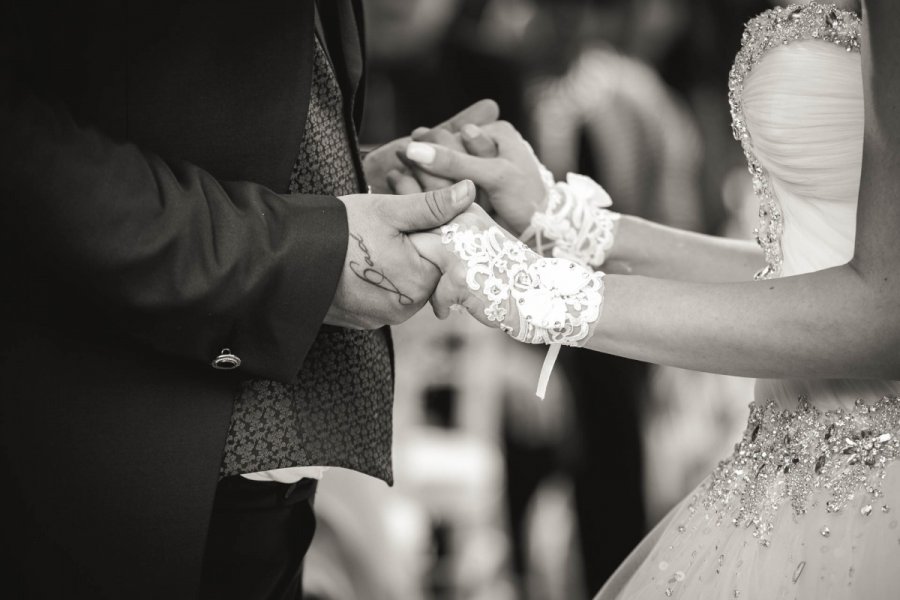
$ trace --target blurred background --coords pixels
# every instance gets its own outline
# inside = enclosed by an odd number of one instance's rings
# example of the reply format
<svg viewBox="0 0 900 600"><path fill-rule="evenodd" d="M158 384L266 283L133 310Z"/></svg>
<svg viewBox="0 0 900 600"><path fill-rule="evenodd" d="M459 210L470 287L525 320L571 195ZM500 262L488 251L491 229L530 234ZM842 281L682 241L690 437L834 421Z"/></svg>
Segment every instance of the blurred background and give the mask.
<svg viewBox="0 0 900 600"><path fill-rule="evenodd" d="M305 568L307 594L318 600L578 600L591 597L652 525L698 484L738 439L752 395L752 381L650 365L564 347L544 402L533 395L545 349L520 345L460 314L439 322L427 309L394 331L396 355L395 487L335 468L321 482L317 499L318 531ZM360 143L371 147L408 134L415 127L436 124L482 97L496 99L503 117L518 127L559 180L569 170L591 175L610 192L619 211L694 230L750 239L756 223L756 206L741 149L731 136L726 80L746 20L769 7L765 0L365 0L369 65L366 115Z"/></svg>

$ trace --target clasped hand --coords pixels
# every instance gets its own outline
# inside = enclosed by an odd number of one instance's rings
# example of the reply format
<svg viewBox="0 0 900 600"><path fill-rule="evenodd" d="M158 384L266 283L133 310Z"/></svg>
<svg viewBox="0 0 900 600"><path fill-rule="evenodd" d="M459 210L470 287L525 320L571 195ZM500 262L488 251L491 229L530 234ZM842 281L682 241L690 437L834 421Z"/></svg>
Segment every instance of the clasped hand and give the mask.
<svg viewBox="0 0 900 600"><path fill-rule="evenodd" d="M369 329L405 321L430 300L436 316L445 318L453 305L461 305L483 323L497 327L501 322L487 319L484 309L491 304L483 289L478 293L466 284L466 265L441 242L440 227L450 221L476 231L485 231L498 224L481 208L473 205L477 189L483 203L496 211L500 221L517 234L527 227L533 213L546 203L546 192L533 150L510 124L497 120L496 104L485 100L466 109L439 127L416 130L411 137L398 139L370 153L364 163L367 177L377 194L352 195L341 198L347 208L349 237L345 266L325 322L344 327ZM502 235L514 241L514 236L501 229Z"/></svg>
<svg viewBox="0 0 900 600"><path fill-rule="evenodd" d="M520 234L529 226L533 213L546 205L546 187L541 175L538 161L531 147L508 122L498 121L480 125L472 123L464 125L455 133L445 128L415 130L405 152L406 168L389 172L386 177L392 190L405 194L421 192L443 181L464 178L474 181L479 191L479 201L497 217L497 222L478 205L473 205L451 222L475 234L492 230L507 240L515 242L516 238L509 231ZM467 276L467 265L442 238L440 228L411 236L410 240L421 255L440 269L442 276L430 301L436 317L446 318L453 306L460 306L481 322L489 326L516 328L514 307L502 318L489 319L490 308L496 296L491 294L490 286L476 285ZM534 263L540 256L528 250L522 259L527 263Z"/></svg>
<svg viewBox="0 0 900 600"><path fill-rule="evenodd" d="M511 274L537 262L541 257L523 245L497 223L478 205L473 205L451 222L452 230L445 227L411 235L410 240L420 255L440 270L441 278L430 300L435 315L443 320L456 305L462 307L481 323L511 332L518 328L517 312L510 296ZM469 247L460 251L454 239L464 240ZM495 272L497 263L504 263L500 273ZM478 260L474 253L482 254L484 261ZM467 260L474 260L480 264L469 264ZM510 249L515 258L508 257ZM488 251L486 245L492 246Z"/></svg>
<svg viewBox="0 0 900 600"><path fill-rule="evenodd" d="M372 329L405 321L422 307L432 294L442 274L437 266L418 252L411 240L411 233L438 227L462 212L474 202L475 186L469 181L462 181L450 187L424 192L403 195L361 194L342 197L347 213L349 236L345 265L331 306L324 322L329 324L356 329Z"/></svg>
<svg viewBox="0 0 900 600"><path fill-rule="evenodd" d="M346 207L349 238L344 265L325 323L353 329L372 329L405 321L422 307L432 295L441 276L438 266L419 254L410 239L409 234L439 227L465 211L475 199L475 189L470 181L463 181L451 186L448 178L423 175L427 190L418 185L413 188L398 189L389 182L405 165L401 156L411 139L407 137L391 142L369 153L363 163L367 179L376 193L348 195L340 198ZM487 124L496 121L498 110L493 101L482 101L472 105L436 128L456 136L464 124Z"/></svg>

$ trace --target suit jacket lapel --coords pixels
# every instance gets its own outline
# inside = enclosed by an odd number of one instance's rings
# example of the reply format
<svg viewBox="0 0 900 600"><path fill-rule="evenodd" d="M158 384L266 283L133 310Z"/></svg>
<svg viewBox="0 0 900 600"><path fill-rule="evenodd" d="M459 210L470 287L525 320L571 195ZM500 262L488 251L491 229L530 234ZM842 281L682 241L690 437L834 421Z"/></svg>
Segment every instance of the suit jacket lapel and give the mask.
<svg viewBox="0 0 900 600"><path fill-rule="evenodd" d="M351 0L352 10L356 32L356 46L359 53L357 85L355 90L354 97L353 117L357 128L361 127L363 112L365 92L366 58L366 45L364 25L364 15L361 0Z"/></svg>
<svg viewBox="0 0 900 600"><path fill-rule="evenodd" d="M351 101L352 113L354 123L358 128L362 112L361 96L364 71L364 49L362 37L362 8L357 0L320 0L318 5L326 37L330 55L335 66L337 78L346 97Z"/></svg>

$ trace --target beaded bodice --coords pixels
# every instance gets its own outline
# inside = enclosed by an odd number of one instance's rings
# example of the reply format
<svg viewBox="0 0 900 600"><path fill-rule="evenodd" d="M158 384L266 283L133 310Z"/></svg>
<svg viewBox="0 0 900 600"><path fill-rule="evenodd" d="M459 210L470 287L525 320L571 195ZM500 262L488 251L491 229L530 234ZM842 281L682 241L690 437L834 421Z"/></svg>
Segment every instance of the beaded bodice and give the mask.
<svg viewBox="0 0 900 600"><path fill-rule="evenodd" d="M764 252L767 266L756 275L757 280L817 270L841 264L851 258L855 234L855 215L862 156L863 108L860 54L860 20L854 13L814 2L770 9L747 23L739 52L729 77L729 97L735 138L739 140L747 158L755 192L760 202L757 239Z"/></svg>

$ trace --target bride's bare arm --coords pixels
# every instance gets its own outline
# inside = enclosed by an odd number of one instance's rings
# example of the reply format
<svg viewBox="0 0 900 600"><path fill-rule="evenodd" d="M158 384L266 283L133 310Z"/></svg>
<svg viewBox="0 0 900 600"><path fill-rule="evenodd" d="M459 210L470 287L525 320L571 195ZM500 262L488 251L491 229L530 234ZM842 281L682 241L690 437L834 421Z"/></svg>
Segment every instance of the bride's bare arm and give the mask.
<svg viewBox="0 0 900 600"><path fill-rule="evenodd" d="M587 346L595 350L698 370L762 378L857 378L900 379L900 287L878 269L864 275L848 265L811 274L768 281L726 284L700 284L611 275L605 278L606 290L602 315Z"/></svg>
<svg viewBox="0 0 900 600"><path fill-rule="evenodd" d="M737 240L678 229L633 216L623 215L619 221L615 242L601 269L607 273L640 275L674 280L700 282L717 282L746 281L764 265L763 254L756 242L748 240Z"/></svg>

